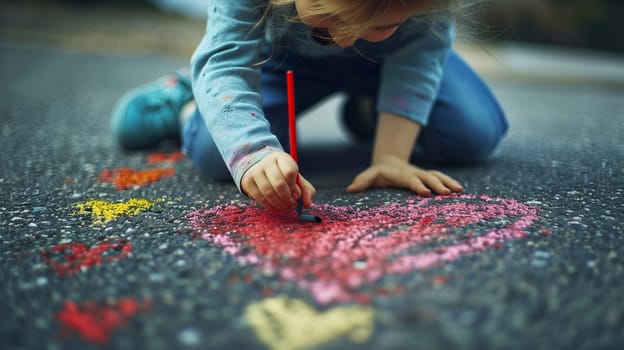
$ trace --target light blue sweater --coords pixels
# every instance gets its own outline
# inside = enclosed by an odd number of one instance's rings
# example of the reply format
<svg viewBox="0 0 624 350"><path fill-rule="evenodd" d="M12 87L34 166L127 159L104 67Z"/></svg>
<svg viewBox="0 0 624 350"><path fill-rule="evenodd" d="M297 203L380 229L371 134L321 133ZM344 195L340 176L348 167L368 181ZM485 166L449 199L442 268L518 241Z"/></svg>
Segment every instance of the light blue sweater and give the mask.
<svg viewBox="0 0 624 350"><path fill-rule="evenodd" d="M282 149L277 137L271 133L269 123L263 113L260 91L261 66L264 59L262 50L268 47L276 54L296 55L309 58L333 56L363 55L382 64L377 110L403 116L425 126L441 80L445 59L452 42L454 34L451 16L441 15L436 17L434 27L430 18L419 16L407 21L387 41L372 43L361 40L356 43L359 53L352 48L326 47L316 42L311 36L311 28L299 23L287 20L279 14L269 17L268 21L260 22L268 0L208 0L208 17L205 35L192 58L192 70L193 90L196 102L216 145L238 186L245 171L271 152ZM290 11L294 14L294 6Z"/></svg>

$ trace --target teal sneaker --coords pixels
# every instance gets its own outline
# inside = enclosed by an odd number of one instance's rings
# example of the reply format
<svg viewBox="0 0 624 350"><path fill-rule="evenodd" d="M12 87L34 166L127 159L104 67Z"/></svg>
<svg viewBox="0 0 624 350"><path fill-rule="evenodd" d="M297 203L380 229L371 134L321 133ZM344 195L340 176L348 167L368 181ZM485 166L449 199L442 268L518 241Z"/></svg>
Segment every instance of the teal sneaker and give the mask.
<svg viewBox="0 0 624 350"><path fill-rule="evenodd" d="M179 140L180 128L178 120L182 108L193 99L190 78L183 73L173 73L165 76L155 81L132 90L126 93L117 104L112 114L112 131L114 139L124 148L130 150L153 148L159 145L164 140Z"/></svg>

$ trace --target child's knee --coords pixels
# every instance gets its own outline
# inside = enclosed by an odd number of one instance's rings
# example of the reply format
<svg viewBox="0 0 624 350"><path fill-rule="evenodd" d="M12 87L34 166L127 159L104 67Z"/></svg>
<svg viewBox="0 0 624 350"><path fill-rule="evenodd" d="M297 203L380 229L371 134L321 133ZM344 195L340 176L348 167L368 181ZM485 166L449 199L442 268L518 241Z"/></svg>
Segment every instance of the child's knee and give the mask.
<svg viewBox="0 0 624 350"><path fill-rule="evenodd" d="M505 118L495 122L484 120L479 121L479 118L465 118L456 127L426 133L422 145L428 160L440 164L475 164L484 162L488 160L494 152L507 131L507 123Z"/></svg>
<svg viewBox="0 0 624 350"><path fill-rule="evenodd" d="M217 149L211 136L208 131L202 118L197 110L194 115L187 119L183 126L182 139L182 146L185 154L193 163L198 170L204 175L212 179L219 181L227 181L232 179L230 173Z"/></svg>
<svg viewBox="0 0 624 350"><path fill-rule="evenodd" d="M446 163L457 164L476 164L484 162L488 160L494 152L502 139L503 135L492 129L482 130L476 130L469 134L465 134L457 135L455 139L449 143L448 147L443 151L442 158Z"/></svg>

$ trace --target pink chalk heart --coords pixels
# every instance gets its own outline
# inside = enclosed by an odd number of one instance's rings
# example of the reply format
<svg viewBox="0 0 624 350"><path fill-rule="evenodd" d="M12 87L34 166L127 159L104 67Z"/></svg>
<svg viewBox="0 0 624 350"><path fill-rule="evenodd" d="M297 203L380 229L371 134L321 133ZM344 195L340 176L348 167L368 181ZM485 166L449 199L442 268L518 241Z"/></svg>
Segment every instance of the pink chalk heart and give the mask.
<svg viewBox="0 0 624 350"><path fill-rule="evenodd" d="M485 250L490 247L501 248L504 241L526 236L525 229L538 219L538 208L523 204L513 199L497 198L464 194L451 196L409 200L403 203L394 203L367 209L344 206L318 205L308 212L323 218L323 224L300 223L293 214L283 215L271 214L254 206L222 205L189 213L188 218L197 235L220 246L229 254L236 257L240 263L257 265L265 272L276 272L282 279L294 281L311 292L316 301L321 304L359 300L362 293L358 290L388 274L405 274L455 260L462 256Z"/></svg>

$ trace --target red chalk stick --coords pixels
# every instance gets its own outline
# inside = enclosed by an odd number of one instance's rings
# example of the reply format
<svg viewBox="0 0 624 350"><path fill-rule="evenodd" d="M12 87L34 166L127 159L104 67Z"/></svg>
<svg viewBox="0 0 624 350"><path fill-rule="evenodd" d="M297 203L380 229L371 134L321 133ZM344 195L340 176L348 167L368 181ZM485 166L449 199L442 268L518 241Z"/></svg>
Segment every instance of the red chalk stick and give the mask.
<svg viewBox="0 0 624 350"><path fill-rule="evenodd" d="M290 70L286 72L287 84L287 92L289 137L290 155L298 165L297 145L295 105L294 73ZM297 201L297 206L296 211L300 221L318 223L323 222L320 217L302 213L302 198L300 197ZM301 188L300 179L298 175L295 183Z"/></svg>
<svg viewBox="0 0 624 350"><path fill-rule="evenodd" d="M294 78L294 73L290 70L286 72L287 82L287 90L288 112L289 132L290 154L294 160L298 163L296 126L295 103Z"/></svg>
<svg viewBox="0 0 624 350"><path fill-rule="evenodd" d="M288 117L289 135L289 141L290 155L298 165L297 140L296 115L295 102L294 72L290 70L286 72L287 88ZM298 175L295 183L300 187L300 180ZM297 211L300 212L300 209Z"/></svg>
<svg viewBox="0 0 624 350"><path fill-rule="evenodd" d="M294 73L290 70L286 72L287 88L288 117L289 137L289 141L290 155L298 165L297 145L296 126L295 98L294 83ZM302 207L302 201L300 197L297 202L297 206L296 210L297 214L301 217ZM299 188L301 188L300 183L299 176L297 176L296 183Z"/></svg>

